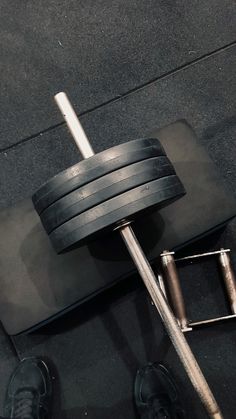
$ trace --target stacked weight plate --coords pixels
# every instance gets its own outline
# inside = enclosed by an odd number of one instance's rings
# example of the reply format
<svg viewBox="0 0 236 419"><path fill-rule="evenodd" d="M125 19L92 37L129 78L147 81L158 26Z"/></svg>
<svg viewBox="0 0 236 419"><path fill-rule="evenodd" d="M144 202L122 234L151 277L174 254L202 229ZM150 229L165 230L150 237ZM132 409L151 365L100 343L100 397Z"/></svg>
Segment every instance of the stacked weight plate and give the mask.
<svg viewBox="0 0 236 419"><path fill-rule="evenodd" d="M50 238L54 247L58 253L65 252L94 238L100 233L113 228L122 219L134 219L136 215L150 210L157 206L163 206L184 194L184 189L162 147L157 139L139 139L108 149L85 160L60 173L43 185L33 196L33 203Z"/></svg>

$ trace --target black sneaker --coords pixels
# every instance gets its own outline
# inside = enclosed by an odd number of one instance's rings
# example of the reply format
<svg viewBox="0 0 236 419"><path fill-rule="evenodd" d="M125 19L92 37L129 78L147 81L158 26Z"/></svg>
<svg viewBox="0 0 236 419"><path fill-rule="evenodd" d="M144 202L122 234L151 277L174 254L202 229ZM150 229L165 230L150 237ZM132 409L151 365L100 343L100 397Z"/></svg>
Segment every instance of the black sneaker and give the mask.
<svg viewBox="0 0 236 419"><path fill-rule="evenodd" d="M135 381L134 394L137 411L141 419L182 419L186 418L185 414L180 402L175 382L167 369L163 365L157 364L148 364L148 365L138 370Z"/></svg>
<svg viewBox="0 0 236 419"><path fill-rule="evenodd" d="M29 358L21 361L13 374L8 385L4 409L4 414L6 418L29 419L49 419L51 400L51 379L47 365L42 360L35 358Z"/></svg>

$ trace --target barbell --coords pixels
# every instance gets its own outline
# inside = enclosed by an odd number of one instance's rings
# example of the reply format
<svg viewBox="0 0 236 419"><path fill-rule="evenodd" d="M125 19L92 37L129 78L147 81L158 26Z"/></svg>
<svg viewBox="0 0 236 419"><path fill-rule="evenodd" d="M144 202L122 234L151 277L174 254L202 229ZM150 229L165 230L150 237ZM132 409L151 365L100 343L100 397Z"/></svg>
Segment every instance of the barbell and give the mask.
<svg viewBox="0 0 236 419"><path fill-rule="evenodd" d="M190 380L201 400L209 417L216 419L223 418L217 403L176 319L166 300L153 271L132 229L131 224L137 217L167 205L185 194L184 188L165 152L159 141L153 138L136 140L116 146L97 154L93 150L72 106L65 93L61 92L55 96L55 100L84 159L86 159L63 171L44 184L33 196L33 202L53 246L57 253L66 252L104 234L109 231L118 230L137 269L159 313L171 340Z"/></svg>

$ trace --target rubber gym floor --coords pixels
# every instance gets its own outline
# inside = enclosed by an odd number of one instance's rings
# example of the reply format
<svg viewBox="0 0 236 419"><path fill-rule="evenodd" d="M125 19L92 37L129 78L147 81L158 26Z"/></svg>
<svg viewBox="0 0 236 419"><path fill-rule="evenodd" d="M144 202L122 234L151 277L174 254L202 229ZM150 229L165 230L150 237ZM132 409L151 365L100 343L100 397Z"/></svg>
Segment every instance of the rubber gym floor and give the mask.
<svg viewBox="0 0 236 419"><path fill-rule="evenodd" d="M180 1L150 0L70 0L18 2L11 0L0 0L1 85L0 106L0 207L6 208L29 196L47 179L78 160L78 155L52 98L57 91L66 90L96 151L145 135L151 130L184 118L193 126L201 143L205 146L225 182L236 196L236 83L235 79L236 61L236 3L231 0L184 0ZM149 361L161 361L170 367L179 385L189 418L198 419L206 416L164 331L158 316L139 278L135 276L31 335L8 338L2 327L0 338L0 408L2 405L7 381L19 359L33 355L49 359L55 379L54 418L70 419L87 417L92 419L125 418L136 418L132 396L133 382L136 369ZM227 419L234 419L236 414L236 330L234 321L196 331L188 336L188 340ZM198 304L205 305L208 316L210 304L213 316L218 314L216 304L218 293L209 282L217 274L207 261L195 271L190 267L191 281L207 277L205 291L194 304L197 313ZM198 247L202 250L224 246L232 249L234 267L236 270L236 221L231 221L226 230L210 241L205 239ZM188 296L194 298L188 286Z"/></svg>

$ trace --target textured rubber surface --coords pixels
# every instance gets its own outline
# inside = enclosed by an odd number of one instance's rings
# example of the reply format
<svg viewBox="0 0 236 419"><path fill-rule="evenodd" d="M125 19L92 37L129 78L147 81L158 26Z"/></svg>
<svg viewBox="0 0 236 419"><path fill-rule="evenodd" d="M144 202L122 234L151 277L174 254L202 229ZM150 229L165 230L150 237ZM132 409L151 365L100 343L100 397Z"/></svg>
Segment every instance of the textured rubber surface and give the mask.
<svg viewBox="0 0 236 419"><path fill-rule="evenodd" d="M138 139L111 148L95 155L74 165L55 176L43 185L32 197L35 208L39 214L50 205L57 200L61 198L75 189L84 185L102 176L120 168L150 157L165 155L165 152L158 140L154 139Z"/></svg>
<svg viewBox="0 0 236 419"><path fill-rule="evenodd" d="M75 217L54 230L49 236L54 247L57 253L62 253L85 243L99 235L115 227L116 223L123 219L135 219L137 215L141 215L141 213L150 211L154 208L160 208L168 204L174 200L184 195L185 191L183 186L179 179L176 175L171 175L145 184L138 187L113 198Z"/></svg>
<svg viewBox="0 0 236 419"><path fill-rule="evenodd" d="M101 203L138 186L159 178L175 174L175 170L167 157L162 156L144 160L122 168L100 178L74 191L57 201L41 213L41 220L47 232L48 233L75 216Z"/></svg>
<svg viewBox="0 0 236 419"><path fill-rule="evenodd" d="M120 0L116 1L106 0L73 0L27 1L1 0L0 26L1 58L1 84L7 88L7 94L0 97L1 112L0 117L0 130L1 147L6 147L32 135L54 126L63 120L53 101L53 95L65 87L71 98L77 113L86 112L158 78L235 40L235 2L231 0L200 0L188 0L169 2L162 0ZM175 91L173 95L165 94L170 100L175 97L170 106L177 108ZM133 111L131 124L134 128L138 117ZM168 114L170 110L161 106L164 114ZM160 94L154 105L160 106ZM106 133L110 130L109 123L106 123ZM97 129L98 125L91 117L92 123ZM147 111L143 107L143 115Z"/></svg>

